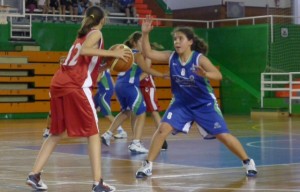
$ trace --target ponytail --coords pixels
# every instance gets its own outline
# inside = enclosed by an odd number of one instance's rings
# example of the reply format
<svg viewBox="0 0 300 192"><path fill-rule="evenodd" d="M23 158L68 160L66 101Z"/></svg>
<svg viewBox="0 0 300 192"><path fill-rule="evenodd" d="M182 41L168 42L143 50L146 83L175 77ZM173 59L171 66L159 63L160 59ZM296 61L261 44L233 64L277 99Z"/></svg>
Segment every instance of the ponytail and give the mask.
<svg viewBox="0 0 300 192"><path fill-rule="evenodd" d="M193 39L193 44L191 46L191 50L194 50L198 52L204 54L202 55L206 55L208 51L208 46L206 42L202 39L197 36L196 35Z"/></svg>
<svg viewBox="0 0 300 192"><path fill-rule="evenodd" d="M124 44L130 48L133 48L134 44L135 42L136 44L141 37L142 37L142 33L139 31L135 31L137 32L132 33L124 43Z"/></svg>
<svg viewBox="0 0 300 192"><path fill-rule="evenodd" d="M105 14L104 10L100 7L96 6L91 6L93 7L90 7L86 10L84 19L83 19L81 27L78 32L77 37L80 38L86 35L93 27L98 25L105 16Z"/></svg>

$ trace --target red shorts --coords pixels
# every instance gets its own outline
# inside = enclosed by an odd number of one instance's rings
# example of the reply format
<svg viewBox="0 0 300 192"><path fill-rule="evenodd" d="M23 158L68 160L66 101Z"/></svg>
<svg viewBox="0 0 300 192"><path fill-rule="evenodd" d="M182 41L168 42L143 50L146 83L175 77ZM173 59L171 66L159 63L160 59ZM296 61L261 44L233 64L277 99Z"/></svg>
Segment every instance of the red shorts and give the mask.
<svg viewBox="0 0 300 192"><path fill-rule="evenodd" d="M158 100L155 93L155 88L153 87L141 87L140 89L144 98L146 104L146 108L147 112L160 111L160 108L158 104Z"/></svg>
<svg viewBox="0 0 300 192"><path fill-rule="evenodd" d="M68 136L73 137L88 137L99 133L98 124L98 119L92 96L92 91L88 88L84 88L82 89L74 89L74 91L64 96L59 97L55 97L55 95L52 95L50 103L51 109L51 124L50 133L54 135L62 134L66 129Z"/></svg>

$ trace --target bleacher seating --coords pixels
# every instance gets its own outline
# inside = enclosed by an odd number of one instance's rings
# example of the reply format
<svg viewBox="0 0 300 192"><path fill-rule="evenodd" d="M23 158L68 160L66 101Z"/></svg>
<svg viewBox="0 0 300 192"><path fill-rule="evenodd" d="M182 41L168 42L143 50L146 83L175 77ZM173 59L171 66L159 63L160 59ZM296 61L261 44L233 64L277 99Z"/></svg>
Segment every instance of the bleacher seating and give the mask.
<svg viewBox="0 0 300 192"><path fill-rule="evenodd" d="M139 19L139 24L143 23L142 22L142 19L146 17L146 15L150 15L154 18L157 18L157 14L156 16L154 10L149 9L147 4L143 1L145 0L136 0L135 3L135 5ZM162 24L162 22L157 20L154 20L153 23L154 26L161 26Z"/></svg>
<svg viewBox="0 0 300 192"><path fill-rule="evenodd" d="M146 15L150 15L154 18L157 18L157 16L153 10L149 9L148 5L143 1L145 0L136 0L135 5L137 12L139 20L138 23L140 24L142 23L142 19L146 17ZM108 20L112 23L123 23L125 22L122 22L122 18L120 19L119 17L124 17L125 20L125 13L119 11L113 7L105 7L105 8L108 12L108 16L112 18L115 17L119 18L117 19L112 19ZM43 12L43 10L41 9L35 8L32 14L42 14ZM52 15L52 10L50 9L48 10L48 14L51 17L57 16L59 14L58 10L55 11L55 15ZM156 26L161 26L162 24L162 22L160 21L154 20L153 24ZM70 17L70 13L67 9L66 12L66 17ZM26 9L26 13L29 14L29 9ZM77 17L81 17L83 16L79 16ZM57 21L59 20L54 20Z"/></svg>
<svg viewBox="0 0 300 192"><path fill-rule="evenodd" d="M276 91L275 94L276 97L281 98L289 98L290 96L290 92L288 91ZM292 86L292 90L295 89L300 89L300 85L298 84L293 84ZM299 95L299 93L298 92L294 92L293 90L292 95L293 96L295 97ZM288 84L283 87L288 88L291 86ZM295 81L300 82L300 79L296 79Z"/></svg>

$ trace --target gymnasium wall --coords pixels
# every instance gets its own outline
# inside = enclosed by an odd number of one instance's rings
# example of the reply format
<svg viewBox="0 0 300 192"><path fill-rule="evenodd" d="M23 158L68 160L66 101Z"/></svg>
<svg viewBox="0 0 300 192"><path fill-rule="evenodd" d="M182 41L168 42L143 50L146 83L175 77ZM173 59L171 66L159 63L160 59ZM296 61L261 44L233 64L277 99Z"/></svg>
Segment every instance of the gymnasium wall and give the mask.
<svg viewBox="0 0 300 192"><path fill-rule="evenodd" d="M209 55L215 62L214 63L220 66L223 76L221 87L222 109L225 114L250 114L251 108L259 105L260 97L260 73L264 71L268 60L269 32L268 25L257 25L251 26L229 27L217 28L209 30L208 41L210 46Z"/></svg>
<svg viewBox="0 0 300 192"><path fill-rule="evenodd" d="M268 71L277 72L299 72L300 70L299 59L300 61L300 56L299 52L300 48L300 27L299 25L289 24L279 24L274 27L274 36L273 41L270 52L270 68L268 68ZM282 32L283 33L283 29L287 30L283 36Z"/></svg>
<svg viewBox="0 0 300 192"><path fill-rule="evenodd" d="M0 25L0 51L13 50L14 48L14 46L10 43L8 41L10 34L10 30L9 25Z"/></svg>
<svg viewBox="0 0 300 192"><path fill-rule="evenodd" d="M219 66L223 74L223 80L221 86L221 104L224 114L250 114L251 107L258 105L259 100L258 97L260 86L260 74L265 68L268 57L268 25L256 25L254 26L231 27L211 29L196 29L197 34L209 43L209 56L215 64ZM73 41L79 26L75 24L71 25L44 23L33 23L33 31L32 35L43 51L67 51ZM123 42L132 31L140 30L139 26L104 26L103 32L105 43L105 47L107 48L114 44ZM171 35L172 28L166 27L155 28L151 34L151 42L155 41L165 46L166 49L172 49L173 43ZM9 49L14 46L8 43L9 35L8 25L6 26L0 26L0 51Z"/></svg>

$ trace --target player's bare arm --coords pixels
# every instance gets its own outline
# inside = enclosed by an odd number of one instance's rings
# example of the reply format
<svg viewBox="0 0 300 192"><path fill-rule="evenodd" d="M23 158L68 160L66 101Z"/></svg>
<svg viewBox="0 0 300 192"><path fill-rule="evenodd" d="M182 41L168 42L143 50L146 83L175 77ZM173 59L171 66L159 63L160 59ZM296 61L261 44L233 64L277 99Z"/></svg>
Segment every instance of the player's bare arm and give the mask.
<svg viewBox="0 0 300 192"><path fill-rule="evenodd" d="M220 80L222 79L222 75L218 69L214 66L208 58L202 55L199 59L199 66L195 66L195 73L203 77L205 77L209 79L216 80Z"/></svg>

